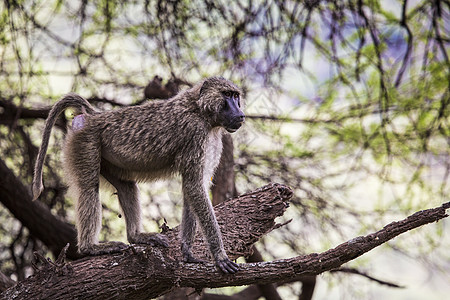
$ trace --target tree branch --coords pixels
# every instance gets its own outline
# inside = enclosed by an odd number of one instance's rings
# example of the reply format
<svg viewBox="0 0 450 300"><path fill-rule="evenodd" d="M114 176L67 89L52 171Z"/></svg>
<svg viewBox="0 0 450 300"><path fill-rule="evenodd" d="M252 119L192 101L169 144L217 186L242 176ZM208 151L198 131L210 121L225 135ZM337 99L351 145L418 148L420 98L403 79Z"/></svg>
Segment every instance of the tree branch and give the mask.
<svg viewBox="0 0 450 300"><path fill-rule="evenodd" d="M1 294L0 299L21 299L28 298L55 299L82 298L111 299L146 299L168 293L173 287L192 287L198 290L205 287L218 287L283 282L297 276L314 275L334 269L409 230L448 217L445 210L450 207L450 201L439 207L418 212L401 221L391 223L374 233L352 239L328 251L268 262L241 264L241 271L232 275L221 274L213 263L195 264L182 262L179 249L178 228L166 232L171 242L169 248L133 246L120 254L86 258L67 264L54 264L50 270L42 270ZM284 185L271 184L262 188L221 204L215 207L217 218L223 233L225 247L230 257L247 256L251 245L263 235L279 226L274 222L274 218L282 214L287 206L287 201L292 195L292 191ZM193 250L199 258L206 258L206 248L199 234Z"/></svg>
<svg viewBox="0 0 450 300"><path fill-rule="evenodd" d="M405 287L394 283L385 281L380 279L378 279L366 273L354 268L346 268L342 267L334 270L329 271L333 273L337 272L341 272L346 273L359 275L364 277L375 282L376 282L381 285L385 285L389 287L396 288L403 288Z"/></svg>
<svg viewBox="0 0 450 300"><path fill-rule="evenodd" d="M201 234L197 233L197 238L192 248L194 256L211 262L206 264L187 264L182 262L178 233L178 227L164 232L168 237L170 246L166 248L137 246L131 247L120 254L95 257L87 257L68 264L47 264L35 274L0 295L0 299L64 299L80 297L84 299L92 298L101 299L121 298L126 299L146 299L167 293L174 287L179 286L178 277L173 277L177 269L185 270L189 273L201 272L206 276L228 277L217 270L210 257ZM230 258L235 259L241 256L249 256L251 252L251 246L266 233L281 226L273 221L277 216L281 216L288 206L287 201L292 197L292 192L288 187L278 184L271 184L257 190L220 204L215 207L217 219L223 233L224 245Z"/></svg>
<svg viewBox="0 0 450 300"><path fill-rule="evenodd" d="M74 226L62 221L53 215L45 205L38 201L31 201L30 189L23 184L6 165L0 158L0 201L14 216L18 220L28 229L33 236L41 240L56 256L67 243L71 243L68 253L68 258L79 258L80 256L76 250L76 232Z"/></svg>
<svg viewBox="0 0 450 300"><path fill-rule="evenodd" d="M1 272L0 273L0 292L2 292L8 288L15 285L16 283L15 281L11 279L7 276Z"/></svg>

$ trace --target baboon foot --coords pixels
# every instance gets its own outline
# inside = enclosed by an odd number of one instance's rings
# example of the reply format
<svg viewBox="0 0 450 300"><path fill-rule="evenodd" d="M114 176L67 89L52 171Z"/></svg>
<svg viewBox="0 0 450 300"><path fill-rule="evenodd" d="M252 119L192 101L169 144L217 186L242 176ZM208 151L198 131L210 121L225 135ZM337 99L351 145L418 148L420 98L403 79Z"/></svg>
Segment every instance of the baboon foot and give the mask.
<svg viewBox="0 0 450 300"><path fill-rule="evenodd" d="M135 236L131 238L129 238L129 242L131 243L138 244L144 244L153 246L157 246L168 247L169 245L167 236L163 234L157 233L140 233Z"/></svg>
<svg viewBox="0 0 450 300"><path fill-rule="evenodd" d="M223 259L220 259L216 260L216 264L222 272L228 274L232 274L236 273L239 269L239 268L238 264L234 262L227 258Z"/></svg>
<svg viewBox="0 0 450 300"><path fill-rule="evenodd" d="M204 264L208 262L206 261L201 259L195 258L190 252L188 253L184 253L183 251L183 261L187 263L200 263Z"/></svg>
<svg viewBox="0 0 450 300"><path fill-rule="evenodd" d="M84 247L79 249L80 253L91 256L103 255L106 254L119 253L123 250L129 247L127 244L121 242L115 241L110 241L108 242L103 242L99 244L95 244L88 247Z"/></svg>
<svg viewBox="0 0 450 300"><path fill-rule="evenodd" d="M227 257L226 257L222 259L216 259L216 265L223 273L228 274L232 274L236 273L239 269L239 265L232 261ZM207 261L200 259L195 258L187 247L182 247L182 249L183 261L189 263L207 263Z"/></svg>
<svg viewBox="0 0 450 300"><path fill-rule="evenodd" d="M183 258L183 261L187 263L207 263L207 261L200 259L196 258L193 256L189 246L184 242L182 242L181 249L182 254Z"/></svg>

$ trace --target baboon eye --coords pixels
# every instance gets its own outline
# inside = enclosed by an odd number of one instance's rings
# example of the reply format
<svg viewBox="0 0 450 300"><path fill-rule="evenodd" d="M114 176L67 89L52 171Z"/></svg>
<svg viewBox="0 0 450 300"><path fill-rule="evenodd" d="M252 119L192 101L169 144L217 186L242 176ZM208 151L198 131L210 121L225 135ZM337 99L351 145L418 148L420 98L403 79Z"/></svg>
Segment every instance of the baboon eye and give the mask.
<svg viewBox="0 0 450 300"><path fill-rule="evenodd" d="M224 97L231 97L231 92L227 91L226 90L223 94L226 96Z"/></svg>
<svg viewBox="0 0 450 300"><path fill-rule="evenodd" d="M239 108L240 106L240 97L239 93L235 92L234 94L233 92L233 100L237 102Z"/></svg>

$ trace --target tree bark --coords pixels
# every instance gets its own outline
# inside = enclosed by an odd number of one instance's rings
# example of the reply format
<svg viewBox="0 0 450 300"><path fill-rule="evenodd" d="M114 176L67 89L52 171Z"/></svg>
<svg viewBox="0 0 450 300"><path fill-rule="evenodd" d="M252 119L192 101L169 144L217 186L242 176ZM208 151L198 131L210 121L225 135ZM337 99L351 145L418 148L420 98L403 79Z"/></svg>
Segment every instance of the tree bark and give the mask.
<svg viewBox="0 0 450 300"><path fill-rule="evenodd" d="M258 289L260 293L266 300L281 300L281 298L278 292L274 283L268 283L266 284L257 284ZM252 249L252 255L245 259L247 263L260 262L264 262L263 258L261 254L255 246L253 246ZM256 297L259 293L255 293L255 298L256 300L260 297ZM242 298L245 299L249 299L247 298Z"/></svg>
<svg viewBox="0 0 450 300"><path fill-rule="evenodd" d="M48 262L39 272L0 294L0 299L145 299L162 295L177 287L191 287L197 290L207 287L220 287L290 281L297 276L314 275L333 269L365 253L402 233L425 224L435 222L447 216L446 211L450 206L450 201L439 207L418 212L402 221L389 224L379 231L352 239L328 251L268 262L241 264L239 273L231 275L223 274L211 263L199 264L183 263L179 252L178 228L166 232L172 245L168 248L133 246L119 254L85 258L65 264L59 258L56 263ZM230 257L247 256L253 243L266 233L282 225L274 223L274 218L282 214L287 206L287 201L292 195L292 191L284 185L271 184L262 188L221 204L215 207L217 218L223 233L225 247ZM207 259L204 242L199 234L194 247L195 255L200 258Z"/></svg>
<svg viewBox="0 0 450 300"><path fill-rule="evenodd" d="M229 277L220 273L213 263L202 236L198 231L193 248L193 256L212 262L206 264L187 264L182 262L178 232L178 227L165 232L169 239L170 246L166 248L137 246L131 247L120 254L83 258L71 263L54 263L44 260L44 267L34 275L28 278L0 295L0 299L63 299L72 298L95 299L146 299L168 293L172 288L183 286L178 284L178 277L170 278L166 275L177 273L177 269L189 268L191 272L201 272L206 276L202 279L207 281L209 275ZM216 214L223 236L225 249L231 259L250 255L251 247L260 237L281 225L275 223L274 219L283 214L288 205L287 201L291 198L292 192L288 187L277 184L271 184L262 188L221 204L215 207ZM205 268L210 271L205 272Z"/></svg>
<svg viewBox="0 0 450 300"><path fill-rule="evenodd" d="M11 279L7 276L1 272L0 273L0 292L2 292L10 287L15 285L16 283L15 281Z"/></svg>

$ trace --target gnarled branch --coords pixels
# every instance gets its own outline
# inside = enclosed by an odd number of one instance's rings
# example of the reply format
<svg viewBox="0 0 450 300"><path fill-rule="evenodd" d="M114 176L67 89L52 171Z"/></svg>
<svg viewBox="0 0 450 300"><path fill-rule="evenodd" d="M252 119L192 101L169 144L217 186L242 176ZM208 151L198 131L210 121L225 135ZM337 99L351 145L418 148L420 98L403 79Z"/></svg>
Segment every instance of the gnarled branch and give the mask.
<svg viewBox="0 0 450 300"><path fill-rule="evenodd" d="M22 299L26 298L55 299L81 298L110 299L146 299L168 293L173 287L192 287L198 290L205 287L219 287L289 281L298 276L313 275L332 270L401 234L412 229L447 217L446 210L450 206L450 201L439 207L418 212L401 221L391 223L374 233L352 239L328 251L268 262L241 264L241 270L234 275L222 274L213 263L197 264L183 263L179 249L178 228L166 232L171 242L169 248L133 246L119 254L84 258L68 264L55 264L56 267L44 269L1 294L0 299ZM258 240L261 236L278 227L274 220L284 212L292 192L288 187L278 184L271 184L262 188L221 204L215 207L217 218L222 230L226 250L231 258L248 255L252 244ZM199 234L194 247L195 255L200 258L207 258L206 247Z"/></svg>

